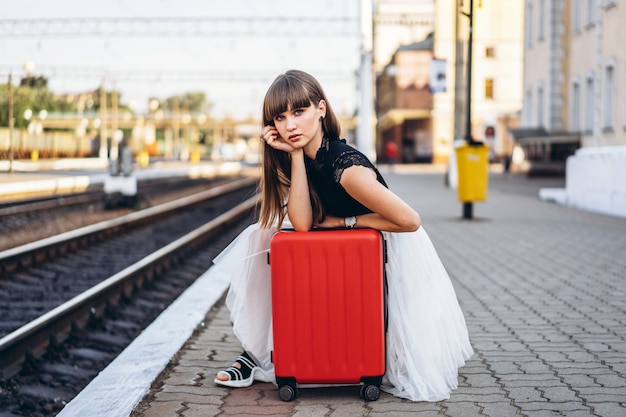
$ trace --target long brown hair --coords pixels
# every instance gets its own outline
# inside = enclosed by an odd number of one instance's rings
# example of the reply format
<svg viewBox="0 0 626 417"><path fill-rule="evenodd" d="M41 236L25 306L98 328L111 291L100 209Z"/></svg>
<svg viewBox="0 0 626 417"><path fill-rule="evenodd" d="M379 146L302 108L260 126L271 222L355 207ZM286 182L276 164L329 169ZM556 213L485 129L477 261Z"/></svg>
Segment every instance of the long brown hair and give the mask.
<svg viewBox="0 0 626 417"><path fill-rule="evenodd" d="M274 117L290 109L308 107L312 104L316 105L323 99L326 103L326 114L322 121L324 136L331 140L339 139L341 130L340 125L320 84L314 77L307 73L299 70L289 70L277 77L268 89L263 103L262 116L264 125L272 124ZM259 222L262 228L274 225L280 227L286 215L286 204L290 187L291 169L290 154L275 149L264 143L262 162L262 174L260 184L261 204ZM317 196L309 183L314 221L320 221L323 217L323 209Z"/></svg>

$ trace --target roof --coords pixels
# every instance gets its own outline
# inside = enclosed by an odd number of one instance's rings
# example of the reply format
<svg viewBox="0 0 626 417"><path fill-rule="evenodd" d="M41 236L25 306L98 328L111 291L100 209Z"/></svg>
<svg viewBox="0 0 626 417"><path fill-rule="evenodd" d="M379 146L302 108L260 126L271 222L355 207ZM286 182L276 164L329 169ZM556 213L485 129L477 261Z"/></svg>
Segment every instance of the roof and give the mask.
<svg viewBox="0 0 626 417"><path fill-rule="evenodd" d="M416 42L406 45L401 45L395 52L402 51L433 51L434 47L434 32L430 32L424 40Z"/></svg>
<svg viewBox="0 0 626 417"><path fill-rule="evenodd" d="M544 143L548 142L553 143L573 143L580 142L580 134L577 132L566 132L562 131L556 132L548 132L544 127L535 127L531 128L514 128L508 129L513 138L516 142L537 143Z"/></svg>

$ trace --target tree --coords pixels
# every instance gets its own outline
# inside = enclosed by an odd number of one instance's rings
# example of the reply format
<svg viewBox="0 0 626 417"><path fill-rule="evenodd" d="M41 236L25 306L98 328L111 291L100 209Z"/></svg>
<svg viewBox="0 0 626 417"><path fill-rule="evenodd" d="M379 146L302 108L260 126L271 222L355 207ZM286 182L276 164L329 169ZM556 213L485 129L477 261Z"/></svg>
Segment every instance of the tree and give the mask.
<svg viewBox="0 0 626 417"><path fill-rule="evenodd" d="M24 116L27 109L31 110L33 114L38 114L41 110L45 110L49 112L66 111L72 111L71 105L67 103L67 101L57 97L47 87L47 78L40 76L36 77L30 76L20 80L19 86L12 86L13 94L13 112L16 128L26 128L29 122ZM8 83L0 84L0 126L8 127L9 100Z"/></svg>
<svg viewBox="0 0 626 417"><path fill-rule="evenodd" d="M48 79L43 76L36 76L28 75L20 80L20 86L24 86L33 88L37 88L48 89Z"/></svg>
<svg viewBox="0 0 626 417"><path fill-rule="evenodd" d="M202 113L209 114L213 106L213 104L207 101L206 96L204 92L187 92L182 95L169 97L165 99L163 106L164 110L175 111L180 111L185 110L191 113Z"/></svg>
<svg viewBox="0 0 626 417"><path fill-rule="evenodd" d="M112 108L113 101L113 97L116 96L117 98L117 105L118 111L130 111L128 105L122 103L121 99L123 94L118 91L114 92L105 90L104 92L106 96L106 105L108 109ZM102 86L101 86L92 92L93 102L91 109L96 112L100 110L101 106Z"/></svg>

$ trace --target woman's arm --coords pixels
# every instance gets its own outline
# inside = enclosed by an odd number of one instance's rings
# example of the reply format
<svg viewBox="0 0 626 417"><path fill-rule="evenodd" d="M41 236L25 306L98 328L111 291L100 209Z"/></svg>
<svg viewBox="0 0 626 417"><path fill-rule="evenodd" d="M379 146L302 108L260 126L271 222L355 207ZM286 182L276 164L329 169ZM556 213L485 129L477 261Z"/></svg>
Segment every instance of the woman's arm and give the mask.
<svg viewBox="0 0 626 417"><path fill-rule="evenodd" d="M287 212L289 219L296 231L307 231L311 229L312 225L312 210L303 150L302 148L296 148L282 139L276 127L272 125L265 125L261 132L261 138L271 147L278 151L286 152L290 155L291 163L291 173L289 194L287 204Z"/></svg>
<svg viewBox="0 0 626 417"><path fill-rule="evenodd" d="M291 171L290 188L287 206L287 212L291 223L296 231L307 231L311 229L312 225L312 210L303 149L298 150L290 153L291 157Z"/></svg>
<svg viewBox="0 0 626 417"><path fill-rule="evenodd" d="M355 165L344 170L341 177L340 184L353 198L372 211L374 213L357 216L357 222L355 227L366 227L393 232L408 232L417 230L420 226L421 220L418 213L394 193L377 181L375 172L367 167ZM344 226L344 219L328 219L330 223L334 221L340 223L330 227Z"/></svg>

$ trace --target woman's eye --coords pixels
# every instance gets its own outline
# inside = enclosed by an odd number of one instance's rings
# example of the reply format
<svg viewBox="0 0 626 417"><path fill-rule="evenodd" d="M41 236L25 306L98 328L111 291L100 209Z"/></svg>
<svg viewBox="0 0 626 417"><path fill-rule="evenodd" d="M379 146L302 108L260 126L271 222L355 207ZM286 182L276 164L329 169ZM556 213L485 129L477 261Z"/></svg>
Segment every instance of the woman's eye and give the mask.
<svg viewBox="0 0 626 417"><path fill-rule="evenodd" d="M298 109L293 112L297 115L299 115L303 113L304 111L302 109Z"/></svg>

